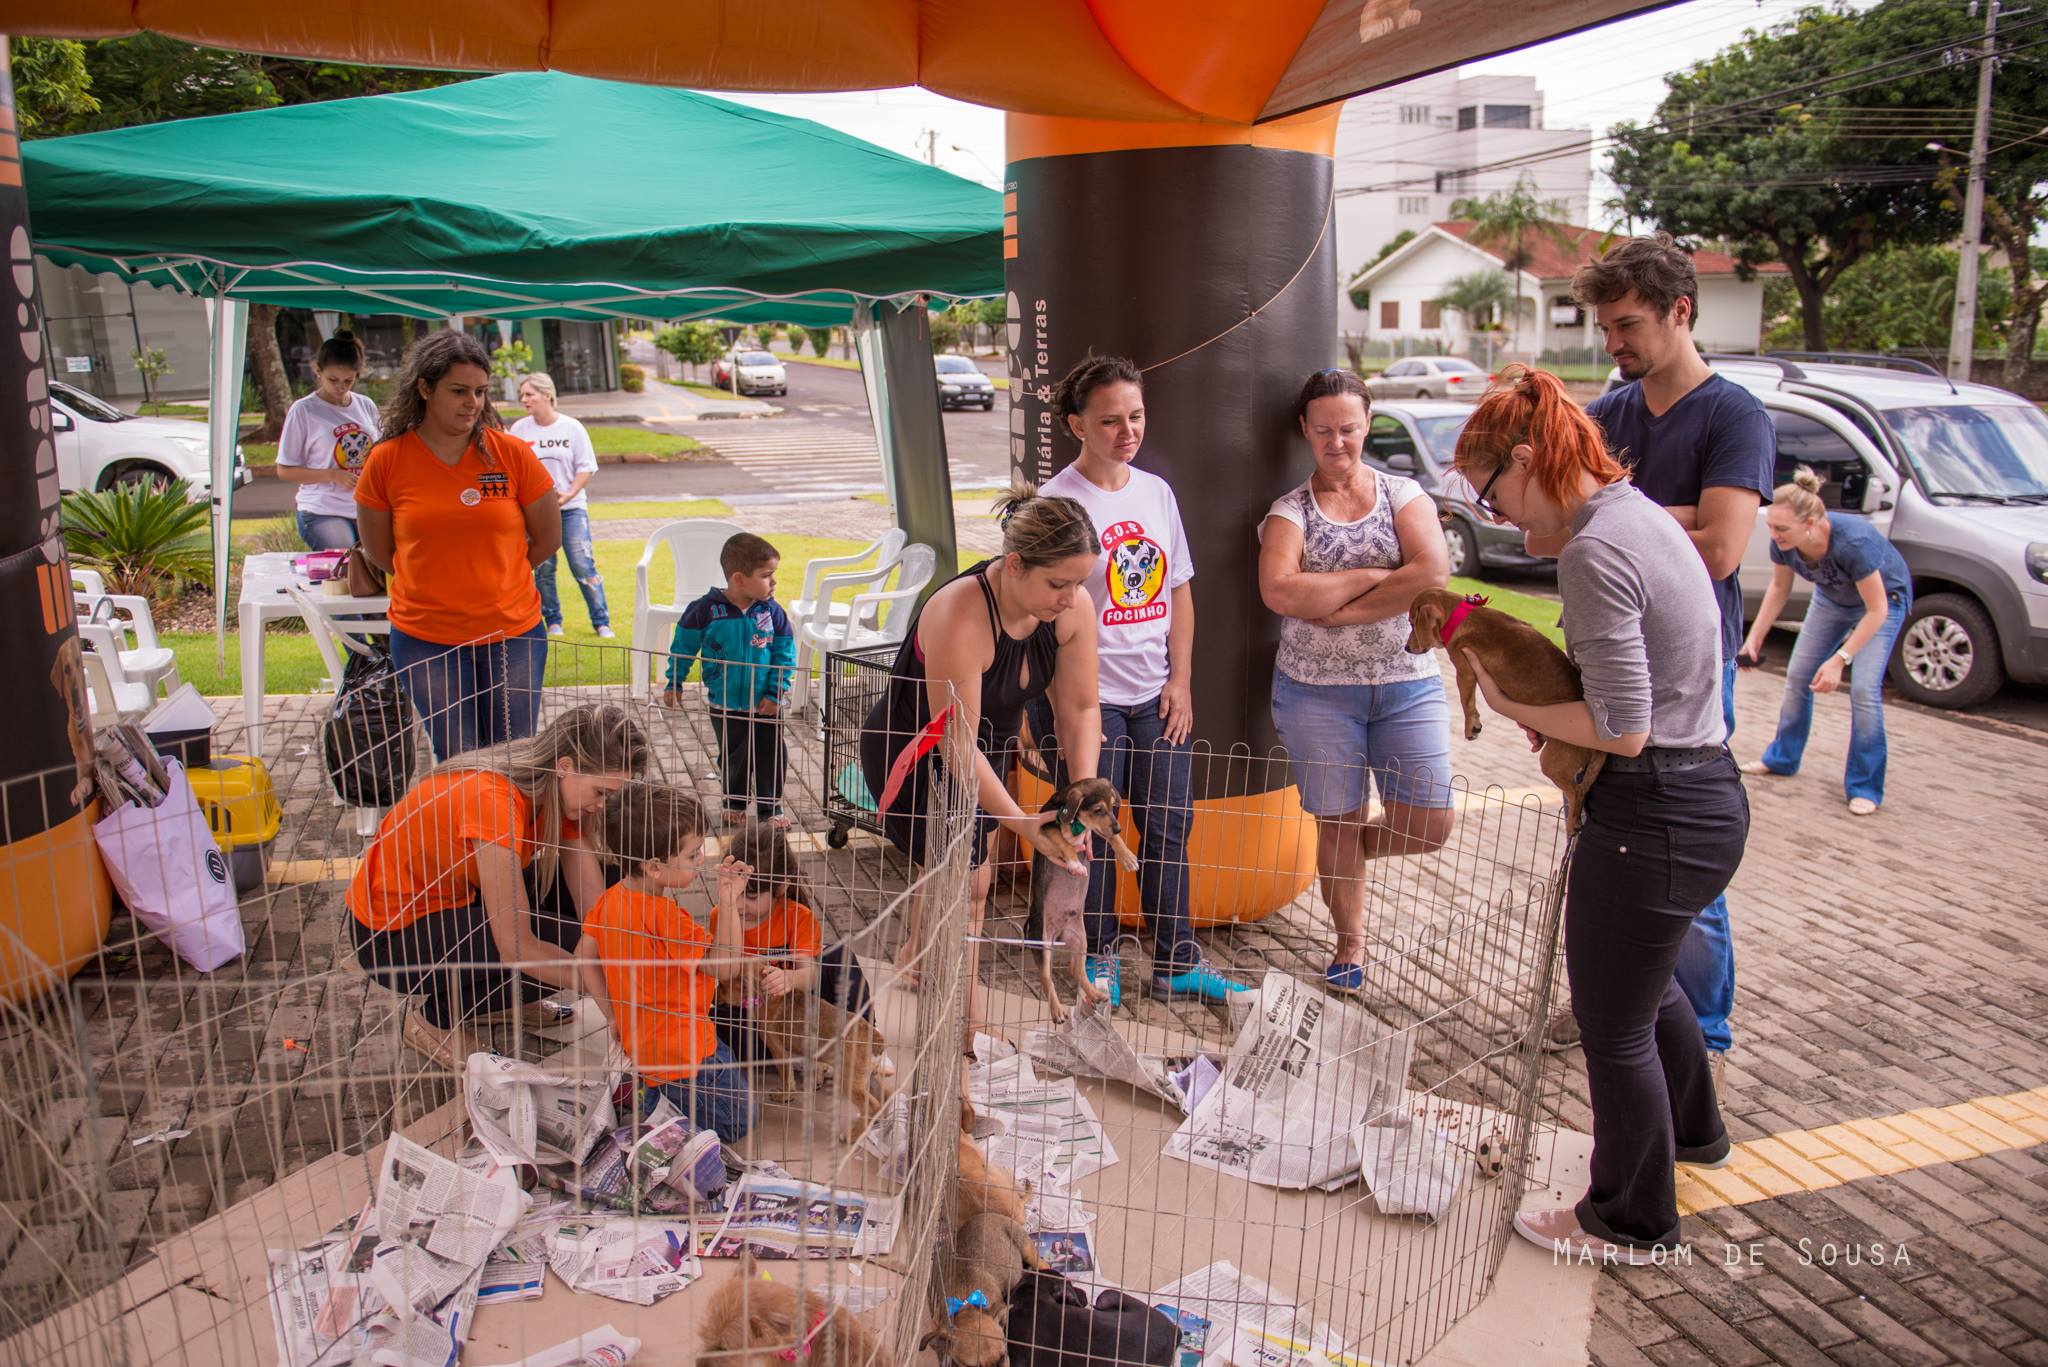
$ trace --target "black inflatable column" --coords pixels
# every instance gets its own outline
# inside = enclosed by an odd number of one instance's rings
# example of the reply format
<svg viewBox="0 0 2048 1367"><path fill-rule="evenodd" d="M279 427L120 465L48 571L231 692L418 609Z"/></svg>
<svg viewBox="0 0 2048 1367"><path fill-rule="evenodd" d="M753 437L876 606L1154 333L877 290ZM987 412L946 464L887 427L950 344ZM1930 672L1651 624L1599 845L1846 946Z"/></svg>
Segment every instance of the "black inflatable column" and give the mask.
<svg viewBox="0 0 2048 1367"><path fill-rule="evenodd" d="M0 228L7 254L5 337L0 339L0 629L10 678L0 730L0 1001L19 1000L50 988L99 950L106 929L111 898L89 829L97 807L80 805L90 790L90 724L69 573L59 525L59 479L47 392L48 373L6 43L0 39Z"/></svg>
<svg viewBox="0 0 2048 1367"><path fill-rule="evenodd" d="M1050 386L1088 352L1129 357L1144 370L1148 431L1136 464L1163 476L1175 489L1195 559L1198 620L1194 690L1197 736L1219 752L1243 744L1262 755L1275 743L1268 698L1280 624L1258 599L1256 527L1272 500L1305 477L1312 463L1291 419L1292 398L1306 374L1329 364L1337 345L1334 241L1331 220L1332 163L1325 153L1250 144L1135 148L1021 155L1041 148L1102 141L1087 131L1129 128L1012 116L1006 249L1010 316L1012 465L1020 476L1040 483L1075 458L1078 446L1053 426ZM1199 765L1209 799L1273 780L1267 765Z"/></svg>

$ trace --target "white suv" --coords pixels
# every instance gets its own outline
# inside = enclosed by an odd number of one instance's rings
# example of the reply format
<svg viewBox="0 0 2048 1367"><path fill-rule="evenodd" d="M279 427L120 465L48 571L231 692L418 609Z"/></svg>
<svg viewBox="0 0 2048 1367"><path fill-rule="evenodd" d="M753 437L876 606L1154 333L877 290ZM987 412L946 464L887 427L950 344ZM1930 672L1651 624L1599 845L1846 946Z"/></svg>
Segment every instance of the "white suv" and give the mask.
<svg viewBox="0 0 2048 1367"><path fill-rule="evenodd" d="M99 491L126 482L188 480L193 501L207 501L212 492L207 425L186 420L142 417L124 412L89 394L59 381L49 384L52 422L62 491ZM238 444L236 451L236 486L248 483L251 477Z"/></svg>
<svg viewBox="0 0 2048 1367"><path fill-rule="evenodd" d="M1785 356L1707 358L1716 371L1756 393L1777 423L1777 482L1805 464L1828 480L1821 495L1830 508L1860 512L1877 525L1900 551L1912 576L1915 602L1890 663L1890 681L1909 699L1941 707L1968 708L1991 698L2008 678L2025 683L2048 681L2048 416L2027 399L1987 385L1954 383L1921 362L1885 357L1795 353ZM1753 611L1772 577L1762 511L1741 567L1746 607ZM1801 620L1810 586L1795 576L1795 597L1781 621Z"/></svg>

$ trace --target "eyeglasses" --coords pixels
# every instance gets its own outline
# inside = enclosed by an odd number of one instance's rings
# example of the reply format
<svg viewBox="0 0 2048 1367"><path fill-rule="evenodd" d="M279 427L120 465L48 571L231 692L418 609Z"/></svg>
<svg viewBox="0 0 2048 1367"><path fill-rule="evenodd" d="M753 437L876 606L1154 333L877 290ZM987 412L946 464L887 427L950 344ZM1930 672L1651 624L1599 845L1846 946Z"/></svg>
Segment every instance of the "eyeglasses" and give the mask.
<svg viewBox="0 0 2048 1367"><path fill-rule="evenodd" d="M1499 465L1485 484L1475 492L1473 503L1483 516L1496 523L1504 523L1509 520L1489 498L1491 490L1512 462Z"/></svg>

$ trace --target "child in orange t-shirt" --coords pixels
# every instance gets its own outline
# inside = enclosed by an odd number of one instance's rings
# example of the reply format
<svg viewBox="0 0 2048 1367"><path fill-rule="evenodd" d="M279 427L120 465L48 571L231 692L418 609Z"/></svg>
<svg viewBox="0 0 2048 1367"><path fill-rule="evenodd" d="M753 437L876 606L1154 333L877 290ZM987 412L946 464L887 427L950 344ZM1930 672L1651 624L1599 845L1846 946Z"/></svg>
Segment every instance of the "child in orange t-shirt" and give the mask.
<svg viewBox="0 0 2048 1367"><path fill-rule="evenodd" d="M644 1092L642 1110L652 1109L656 1095L666 1096L702 1131L678 1157L700 1195L707 1198L725 1183L718 1142L735 1143L749 1131L759 1112L730 1049L718 1040L709 1014L717 982L740 972L742 951L737 917L713 913L707 928L667 894L696 882L703 860L704 812L692 794L670 785L633 782L608 798L603 815L604 844L622 866L622 880L603 895L587 916L576 952L582 986L598 1001ZM728 857L716 870L721 902L733 904L750 870Z"/></svg>
<svg viewBox="0 0 2048 1367"><path fill-rule="evenodd" d="M826 1000L872 1021L872 1006L861 972L844 943L823 952L818 920L807 900L815 900L783 831L767 821L752 821L733 837L732 857L750 873L735 899L720 888L720 909L736 908L745 955L771 961L762 974L762 994L772 998L795 992L814 991ZM742 1063L761 1059L749 1011L721 1005L713 1010L720 1039Z"/></svg>

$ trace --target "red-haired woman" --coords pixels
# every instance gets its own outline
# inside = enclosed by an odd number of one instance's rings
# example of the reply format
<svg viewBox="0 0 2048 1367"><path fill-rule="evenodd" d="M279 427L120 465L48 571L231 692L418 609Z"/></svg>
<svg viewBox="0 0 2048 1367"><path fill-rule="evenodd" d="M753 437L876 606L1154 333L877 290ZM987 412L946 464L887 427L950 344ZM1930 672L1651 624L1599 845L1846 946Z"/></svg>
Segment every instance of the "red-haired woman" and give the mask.
<svg viewBox="0 0 2048 1367"><path fill-rule="evenodd" d="M1720 702L1719 611L1705 568L1678 524L1626 480L1595 425L1552 375L1512 366L1472 416L1458 442L1456 464L1487 516L1563 542L1557 566L1567 650L1582 674L1584 702L1524 706L1507 700L1475 657L1470 660L1488 705L1532 733L1607 752L1607 761L1590 791L1567 886L1564 942L1574 1010L1582 1030L1593 1118L1590 1186L1576 1207L1517 1214L1516 1229L1538 1245L1640 1264L1680 1237L1672 1163L1719 1167L1730 1154L1698 1019L1672 977L1680 946L1694 917L1727 887L1740 861L1750 821L1747 800L1726 745Z"/></svg>

